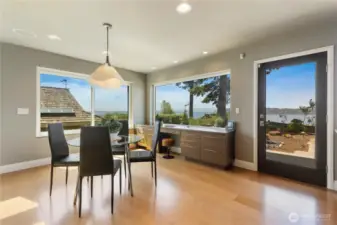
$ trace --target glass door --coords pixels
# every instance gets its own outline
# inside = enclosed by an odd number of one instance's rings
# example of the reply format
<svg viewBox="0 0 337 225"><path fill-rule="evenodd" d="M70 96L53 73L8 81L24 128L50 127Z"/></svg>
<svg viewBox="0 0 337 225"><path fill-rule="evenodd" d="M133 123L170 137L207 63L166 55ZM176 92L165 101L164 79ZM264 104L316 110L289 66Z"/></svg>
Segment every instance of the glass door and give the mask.
<svg viewBox="0 0 337 225"><path fill-rule="evenodd" d="M259 140L258 157L258 169L260 171L296 180L322 186L326 186L326 167L327 141L326 136L327 92L327 52L314 54L265 63L259 65L258 113L258 136Z"/></svg>

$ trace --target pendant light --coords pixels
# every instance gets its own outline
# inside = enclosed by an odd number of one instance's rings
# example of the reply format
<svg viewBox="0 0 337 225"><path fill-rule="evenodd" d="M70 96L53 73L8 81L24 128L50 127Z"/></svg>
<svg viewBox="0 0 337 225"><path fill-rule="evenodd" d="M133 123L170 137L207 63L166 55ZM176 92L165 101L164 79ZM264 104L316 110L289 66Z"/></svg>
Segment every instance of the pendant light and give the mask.
<svg viewBox="0 0 337 225"><path fill-rule="evenodd" d="M96 86L104 88L120 88L121 85L124 81L117 71L113 66L111 66L109 59L109 29L111 29L112 25L108 23L104 23L103 26L106 27L107 33L107 44L106 55L106 59L105 63L99 66L92 74L89 79L89 83L94 86Z"/></svg>
<svg viewBox="0 0 337 225"><path fill-rule="evenodd" d="M185 14L189 13L192 9L192 7L188 2L187 0L182 0L180 4L176 7L176 11L180 14Z"/></svg>

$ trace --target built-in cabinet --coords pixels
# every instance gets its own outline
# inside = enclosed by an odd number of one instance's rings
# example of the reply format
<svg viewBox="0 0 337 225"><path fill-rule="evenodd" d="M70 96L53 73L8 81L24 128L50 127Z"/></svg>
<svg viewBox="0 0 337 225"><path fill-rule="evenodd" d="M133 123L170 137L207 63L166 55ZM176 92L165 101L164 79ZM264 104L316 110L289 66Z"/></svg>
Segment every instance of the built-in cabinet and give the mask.
<svg viewBox="0 0 337 225"><path fill-rule="evenodd" d="M181 154L185 156L188 159L192 159L211 164L225 167L229 167L233 163L234 157L234 132L223 134L214 133L206 132L199 132L183 131L181 137Z"/></svg>
<svg viewBox="0 0 337 225"><path fill-rule="evenodd" d="M180 136L180 143L181 153L186 159L191 160L202 162L209 164L220 166L226 168L232 166L234 159L234 138L235 133L234 130L224 133L208 132L188 130L180 130L172 128L162 128L161 132ZM142 132L144 136L144 142L151 143L152 136L153 132L153 127L149 126L142 126Z"/></svg>

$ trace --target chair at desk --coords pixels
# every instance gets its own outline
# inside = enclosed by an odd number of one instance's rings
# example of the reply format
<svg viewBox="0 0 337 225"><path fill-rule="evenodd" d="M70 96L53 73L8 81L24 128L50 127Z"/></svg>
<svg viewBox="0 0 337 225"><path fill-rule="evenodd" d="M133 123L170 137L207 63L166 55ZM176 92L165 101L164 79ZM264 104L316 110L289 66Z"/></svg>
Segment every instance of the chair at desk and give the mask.
<svg viewBox="0 0 337 225"><path fill-rule="evenodd" d="M165 137L161 139L161 147L162 147L166 148L166 152L167 154L163 156L163 158L168 159L173 159L174 157L174 156L170 154L171 150L171 149L174 145L174 139L169 137Z"/></svg>

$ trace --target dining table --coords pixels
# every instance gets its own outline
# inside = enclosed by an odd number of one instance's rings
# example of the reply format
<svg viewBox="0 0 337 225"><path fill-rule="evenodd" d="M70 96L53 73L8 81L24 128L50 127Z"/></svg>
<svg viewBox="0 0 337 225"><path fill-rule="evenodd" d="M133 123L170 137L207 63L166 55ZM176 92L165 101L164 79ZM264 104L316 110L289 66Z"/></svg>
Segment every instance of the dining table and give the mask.
<svg viewBox="0 0 337 225"><path fill-rule="evenodd" d="M120 135L116 136L115 134L110 134L111 143L111 147L125 147L125 153L127 154L129 150L128 146L130 145L128 144L135 144L142 140L144 138L141 136L133 134L125 135ZM71 139L67 140L67 144L70 146L76 147L80 147L81 141L80 137L78 137ZM79 178L78 176L76 187L74 198L74 205L75 205L77 201L77 197L79 184ZM131 179L129 177L130 181L130 185L132 189L132 186ZM130 172L129 175L130 177Z"/></svg>

